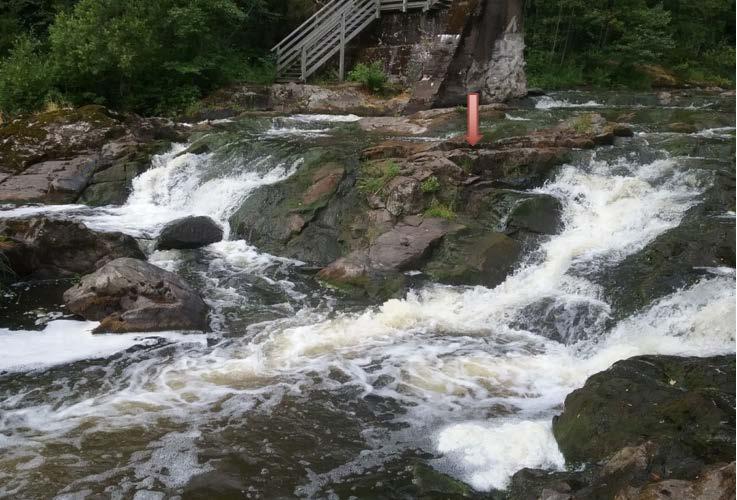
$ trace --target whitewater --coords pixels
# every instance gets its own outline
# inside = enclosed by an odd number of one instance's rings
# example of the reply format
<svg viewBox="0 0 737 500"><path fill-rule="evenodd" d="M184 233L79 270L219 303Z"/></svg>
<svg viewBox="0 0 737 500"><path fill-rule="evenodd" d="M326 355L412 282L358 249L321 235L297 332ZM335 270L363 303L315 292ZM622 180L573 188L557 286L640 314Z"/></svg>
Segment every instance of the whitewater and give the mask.
<svg viewBox="0 0 737 500"><path fill-rule="evenodd" d="M713 182L713 172L657 148L658 134L644 129L633 140L590 153L558 168L554 178L536 191L557 197L563 205L562 230L542 243L511 276L495 288L427 284L374 307L341 307L340 297L312 287L301 262L266 254L243 240L226 238L194 255L180 251L150 251L149 261L172 271L188 270L213 310L209 334L91 335L95 323L66 318L49 321L41 332L0 329L0 375L9 378L0 399L0 498L43 491L59 495L90 492L103 483L108 493L128 494L140 490L178 490L228 462L220 452L262 454L273 458L254 461L252 476L279 482L280 472L291 476L284 487L300 497L324 497L332 484L382 467L411 449L433 454L432 466L482 491L507 488L511 475L525 467L561 470L565 465L549 425L569 393L616 361L643 354L712 355L735 352L735 277L733 269L707 269L698 282L659 299L620 320L594 278L677 226ZM3 217L49 213L78 220L95 229L120 231L148 241L169 221L187 214L210 215L229 231L228 218L257 188L282 181L300 169L302 141L329 139L336 129L359 118L298 115L273 121L251 140L289 141L289 149L251 155L192 154L184 143L155 158L151 168L134 180L133 191L125 206L94 209L78 205L12 208L0 212ZM560 97L541 99L514 122L561 107L573 113L580 107L607 107L584 96L572 103ZM711 127L700 132L710 140L734 141L734 127ZM364 416L366 404L385 407L383 419ZM544 319L538 311L552 311L555 320Z"/></svg>

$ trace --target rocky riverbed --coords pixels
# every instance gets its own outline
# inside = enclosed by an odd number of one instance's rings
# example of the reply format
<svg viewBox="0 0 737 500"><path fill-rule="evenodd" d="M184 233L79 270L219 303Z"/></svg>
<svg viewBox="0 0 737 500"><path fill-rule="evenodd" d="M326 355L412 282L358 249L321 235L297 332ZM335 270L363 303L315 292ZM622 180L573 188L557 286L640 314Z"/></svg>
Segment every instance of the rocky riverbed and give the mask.
<svg viewBox="0 0 737 500"><path fill-rule="evenodd" d="M735 154L734 94L677 90L669 93L561 93L482 108L482 143L470 148L463 140L464 110L450 107L402 116L248 113L212 121L182 123L120 115L96 106L48 113L0 126L0 268L3 280L0 325L0 497L25 498L231 498L734 498Z"/></svg>

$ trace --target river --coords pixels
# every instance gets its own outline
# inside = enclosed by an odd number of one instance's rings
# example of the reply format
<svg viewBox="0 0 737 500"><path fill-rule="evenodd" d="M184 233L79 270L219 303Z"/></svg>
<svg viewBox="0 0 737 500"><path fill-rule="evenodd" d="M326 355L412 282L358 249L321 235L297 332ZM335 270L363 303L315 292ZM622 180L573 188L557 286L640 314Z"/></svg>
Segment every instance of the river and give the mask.
<svg viewBox="0 0 737 500"><path fill-rule="evenodd" d="M700 280L623 317L607 302L597 277L681 222L687 210L699 204L719 170L734 171L734 98L695 93L664 106L654 93L564 92L532 99L509 111L502 123L481 124L502 135L557 121L584 110L628 118L636 135L590 152L581 151L538 191L562 200L564 230L548 238L511 277L495 288L447 286L424 282L404 297L375 305L358 304L317 286L303 263L262 253L244 240L229 239L197 251L151 251L150 262L178 273L197 286L212 309L209 334L92 335L95 323L75 320L60 305L42 301L20 312L13 304L44 292L27 283L5 291L0 336L0 497L13 498L245 498L406 498L422 470L436 470L467 483L480 492L506 488L512 474L523 467L562 469L565 464L551 431L551 418L560 411L565 396L617 360L641 354L709 355L735 352L735 273L729 268L704 269ZM153 159L153 167L135 179L133 192L125 206L97 208L74 206L6 208L0 217L47 213L77 219L96 229L122 231L147 241L168 221L186 214L208 214L223 223L256 188L292 176L312 148L329 146L353 162L367 140L355 127L356 116L293 116L225 121L208 132L217 147L201 155L186 153L184 143ZM675 121L696 124L696 132L671 132L664 125ZM432 136L458 134L461 120ZM734 225L733 211L709 215Z"/></svg>

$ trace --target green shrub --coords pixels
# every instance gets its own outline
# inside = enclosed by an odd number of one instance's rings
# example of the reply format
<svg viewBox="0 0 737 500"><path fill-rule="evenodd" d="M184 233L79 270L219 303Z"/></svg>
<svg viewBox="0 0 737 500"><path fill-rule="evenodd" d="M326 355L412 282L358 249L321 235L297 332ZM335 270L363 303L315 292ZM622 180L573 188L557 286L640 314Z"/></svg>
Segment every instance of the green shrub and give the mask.
<svg viewBox="0 0 737 500"><path fill-rule="evenodd" d="M388 78L384 71L382 63L377 60L369 64L359 63L349 72L347 80L359 82L367 89L372 92L377 93L383 92L386 89Z"/></svg>
<svg viewBox="0 0 737 500"><path fill-rule="evenodd" d="M433 175L424 180L421 184L421 189L423 193L432 193L436 192L440 189L440 185L439 181L437 177Z"/></svg>
<svg viewBox="0 0 737 500"><path fill-rule="evenodd" d="M357 185L358 190L366 195L375 195L380 191L393 179L399 175L401 171L401 167L393 161L389 161L382 164L363 164L361 175Z"/></svg>
<svg viewBox="0 0 737 500"><path fill-rule="evenodd" d="M435 217L442 218L450 220L456 218L456 214L454 210L448 205L441 202L436 199L434 199L431 204L426 210L424 214L427 217Z"/></svg>
<svg viewBox="0 0 737 500"><path fill-rule="evenodd" d="M25 36L17 39L8 56L0 61L0 113L14 114L28 112L38 109L46 102L53 87L54 77L46 56L42 51L39 42L29 37Z"/></svg>

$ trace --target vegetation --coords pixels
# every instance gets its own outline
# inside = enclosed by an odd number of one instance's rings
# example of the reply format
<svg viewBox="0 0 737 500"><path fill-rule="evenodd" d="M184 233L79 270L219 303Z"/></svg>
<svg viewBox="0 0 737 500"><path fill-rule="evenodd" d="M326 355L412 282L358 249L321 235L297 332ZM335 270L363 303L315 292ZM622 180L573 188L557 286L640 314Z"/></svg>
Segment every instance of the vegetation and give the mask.
<svg viewBox="0 0 737 500"><path fill-rule="evenodd" d="M269 48L308 16L321 3L315 0L89 0L5 0L0 3L0 117L57 106L96 104L148 114L170 114L185 110L205 94L218 87L234 83L271 83L275 73ZM664 66L683 80L702 84L733 85L735 62L735 0L704 0L696 3L683 0L525 0L525 17L528 68L530 85L554 88L582 85L648 87L658 66ZM374 93L386 93L390 86L381 61L357 64L347 76ZM332 79L332 69L316 79Z"/></svg>
<svg viewBox="0 0 737 500"><path fill-rule="evenodd" d="M362 166L361 174L357 184L359 191L368 196L372 196L378 193L393 179L398 176L401 170L399 165L392 161L388 161L377 164L373 163L367 163Z"/></svg>
<svg viewBox="0 0 737 500"><path fill-rule="evenodd" d="M359 63L349 72L347 80L359 82L368 90L375 93L381 93L385 91L388 83L388 78L383 68L383 64L379 61L374 61L369 64Z"/></svg>
<svg viewBox="0 0 737 500"><path fill-rule="evenodd" d="M528 74L530 85L548 88L560 88L580 85L607 86L648 87L653 77L646 65L664 66L684 80L702 84L733 85L735 68L735 0L707 0L699 2L688 2L684 0L593 0L527 0L525 4Z"/></svg>
<svg viewBox="0 0 737 500"><path fill-rule="evenodd" d="M423 193L432 193L436 192L440 189L440 185L439 181L437 177L433 175L424 180L421 184L421 189Z"/></svg>
<svg viewBox="0 0 737 500"><path fill-rule="evenodd" d="M4 28L0 37L0 111L13 114L37 110L49 102L68 102L75 105L94 103L146 113L166 113L183 109L212 89L233 82L267 83L273 80L273 64L266 55L274 34L279 35L284 30L276 25L277 17L266 0L130 0L126 2L114 0L8 0L0 8L0 28Z"/></svg>
<svg viewBox="0 0 737 500"><path fill-rule="evenodd" d="M426 210L424 214L427 217L436 217L451 220L456 218L456 214L452 207L439 201L435 198L430 205Z"/></svg>

